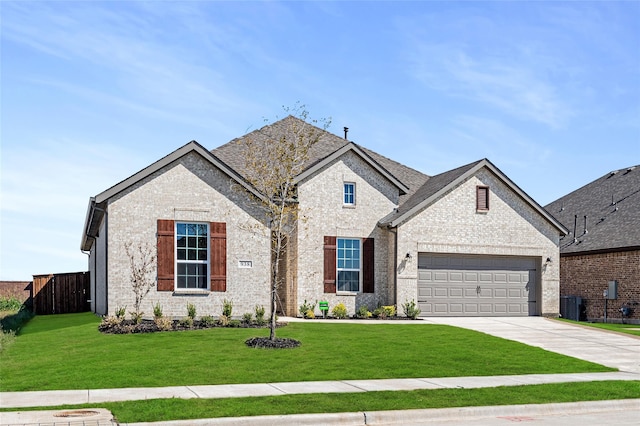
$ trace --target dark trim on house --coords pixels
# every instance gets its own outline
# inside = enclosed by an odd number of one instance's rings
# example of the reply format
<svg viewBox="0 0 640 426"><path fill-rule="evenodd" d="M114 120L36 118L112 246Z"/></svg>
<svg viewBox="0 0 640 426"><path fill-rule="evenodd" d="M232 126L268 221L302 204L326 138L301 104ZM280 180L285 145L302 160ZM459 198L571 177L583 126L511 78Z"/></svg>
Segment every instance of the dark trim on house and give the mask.
<svg viewBox="0 0 640 426"><path fill-rule="evenodd" d="M638 246L633 246L612 248L592 250L590 251L571 252L565 253L560 253L560 257L571 257L580 256L601 254L612 253L624 252L629 251L635 251L640 250L640 245Z"/></svg>

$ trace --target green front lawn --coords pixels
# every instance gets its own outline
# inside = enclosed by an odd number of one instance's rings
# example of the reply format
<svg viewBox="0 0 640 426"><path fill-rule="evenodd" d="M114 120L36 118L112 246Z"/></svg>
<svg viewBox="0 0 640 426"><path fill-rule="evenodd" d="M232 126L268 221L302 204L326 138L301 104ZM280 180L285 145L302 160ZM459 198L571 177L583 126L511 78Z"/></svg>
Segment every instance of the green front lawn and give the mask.
<svg viewBox="0 0 640 426"><path fill-rule="evenodd" d="M268 335L268 329L253 329L219 328L195 331L124 335L103 335L96 330L100 320L91 313L36 316L22 330L15 342L0 355L2 370L0 391L12 391L136 387L327 380L493 375L611 371L612 369L473 331L441 325L292 323L278 330L278 336L295 338L302 342L302 346L296 349L270 350L248 348L243 342L250 337Z"/></svg>
<svg viewBox="0 0 640 426"><path fill-rule="evenodd" d="M562 319L558 319L561 321L576 325L596 328L628 334L638 336L640 336L640 325L636 324L605 323L599 323L581 322L570 320Z"/></svg>

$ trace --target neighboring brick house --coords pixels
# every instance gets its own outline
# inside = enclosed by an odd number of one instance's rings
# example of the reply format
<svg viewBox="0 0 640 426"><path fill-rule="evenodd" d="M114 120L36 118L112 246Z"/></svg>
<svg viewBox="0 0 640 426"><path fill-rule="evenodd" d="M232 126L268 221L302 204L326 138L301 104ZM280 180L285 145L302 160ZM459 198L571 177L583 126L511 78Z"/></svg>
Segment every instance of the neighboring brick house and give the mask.
<svg viewBox="0 0 640 426"><path fill-rule="evenodd" d="M628 320L637 322L640 318L640 166L633 166L611 172L547 205L546 209L569 229L570 233L560 241L560 293L562 297L575 296L581 297L584 306L581 319L602 321L605 315L605 301L604 290L608 290L610 281L617 281L617 299L606 301L608 321ZM632 314L623 317L621 308L630 307Z"/></svg>
<svg viewBox="0 0 640 426"><path fill-rule="evenodd" d="M290 240L281 273L286 284L279 289L279 311L294 316L302 302L328 301L331 307L343 302L351 315L364 304L372 311L376 306L417 301L424 315L540 315L557 316L559 311L559 240L568 230L486 159L431 177L318 128L320 136L303 171L296 179L300 219ZM245 180L244 140L264 140L285 132L289 124L305 125L291 116L209 151L193 141L90 200L81 248L89 253L89 267L92 273L92 307L98 314L112 313L117 306L132 305L133 294L128 283L128 263L122 245L129 240L158 246L158 284L147 297L142 310L149 313L158 301L168 315L185 315L187 303L195 303L199 314L220 314L224 298L233 302L235 315L253 311L255 305L269 306L270 238L255 198L262 196Z"/></svg>

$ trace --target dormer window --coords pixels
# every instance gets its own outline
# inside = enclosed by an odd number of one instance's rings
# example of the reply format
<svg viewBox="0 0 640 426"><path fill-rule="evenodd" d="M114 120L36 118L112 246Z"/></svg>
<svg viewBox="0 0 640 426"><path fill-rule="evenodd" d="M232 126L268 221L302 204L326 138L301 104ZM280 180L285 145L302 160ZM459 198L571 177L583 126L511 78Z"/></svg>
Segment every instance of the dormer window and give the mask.
<svg viewBox="0 0 640 426"><path fill-rule="evenodd" d="M478 212L485 212L489 211L489 186L476 186L476 208Z"/></svg>
<svg viewBox="0 0 640 426"><path fill-rule="evenodd" d="M344 182L343 204L346 206L355 206L355 183L349 182Z"/></svg>

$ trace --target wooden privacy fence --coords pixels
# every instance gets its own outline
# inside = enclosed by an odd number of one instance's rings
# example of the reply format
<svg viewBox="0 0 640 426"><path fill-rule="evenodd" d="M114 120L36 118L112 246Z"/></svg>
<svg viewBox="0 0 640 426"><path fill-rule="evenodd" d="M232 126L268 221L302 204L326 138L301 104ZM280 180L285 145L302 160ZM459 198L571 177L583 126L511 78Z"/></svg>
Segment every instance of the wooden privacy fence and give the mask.
<svg viewBox="0 0 640 426"><path fill-rule="evenodd" d="M33 275L33 312L40 315L85 312L91 309L88 301L90 292L90 276L89 272L79 272L77 273L66 273L60 274L38 275Z"/></svg>

